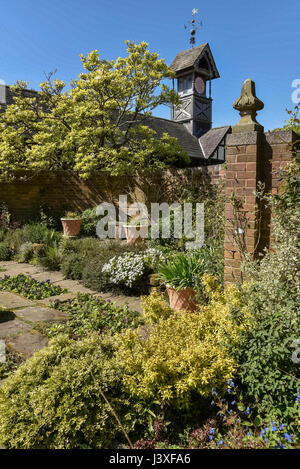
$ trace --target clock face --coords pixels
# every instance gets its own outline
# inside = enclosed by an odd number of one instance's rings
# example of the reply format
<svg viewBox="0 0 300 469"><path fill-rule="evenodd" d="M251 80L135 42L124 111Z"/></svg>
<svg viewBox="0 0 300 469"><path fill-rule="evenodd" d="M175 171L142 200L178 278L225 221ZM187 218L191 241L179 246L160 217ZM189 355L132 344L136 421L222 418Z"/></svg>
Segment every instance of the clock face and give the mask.
<svg viewBox="0 0 300 469"><path fill-rule="evenodd" d="M195 90L200 94L204 94L205 92L205 82L202 78L198 76L195 80Z"/></svg>

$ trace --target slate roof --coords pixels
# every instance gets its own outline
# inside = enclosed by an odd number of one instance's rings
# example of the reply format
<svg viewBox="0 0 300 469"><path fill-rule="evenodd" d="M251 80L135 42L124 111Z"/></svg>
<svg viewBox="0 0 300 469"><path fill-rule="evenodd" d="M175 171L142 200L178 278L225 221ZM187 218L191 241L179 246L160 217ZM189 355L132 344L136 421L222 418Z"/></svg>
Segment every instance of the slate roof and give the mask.
<svg viewBox="0 0 300 469"><path fill-rule="evenodd" d="M202 55L208 55L212 68L212 72L211 79L219 78L220 76L218 71L211 51L208 42L201 45L184 51L178 54L177 55L170 66L173 71L177 72L194 67L196 60Z"/></svg>
<svg viewBox="0 0 300 469"><path fill-rule="evenodd" d="M205 159L209 159L223 139L225 135L229 132L230 128L230 126L223 126L225 127L220 127L211 129L206 133L200 137L199 142L201 147L202 153L203 154Z"/></svg>
<svg viewBox="0 0 300 469"><path fill-rule="evenodd" d="M186 152L191 158L204 158L198 139L191 134L190 133L183 124L179 123L169 120L161 118L155 117L150 117L145 120L145 124L154 130L155 130L159 138L161 137L163 133L168 133L172 137L176 137L179 143Z"/></svg>
<svg viewBox="0 0 300 469"><path fill-rule="evenodd" d="M177 55L170 66L170 67L173 71L177 71L192 67L199 56L203 51L208 43L205 43L201 45L184 51L178 54Z"/></svg>

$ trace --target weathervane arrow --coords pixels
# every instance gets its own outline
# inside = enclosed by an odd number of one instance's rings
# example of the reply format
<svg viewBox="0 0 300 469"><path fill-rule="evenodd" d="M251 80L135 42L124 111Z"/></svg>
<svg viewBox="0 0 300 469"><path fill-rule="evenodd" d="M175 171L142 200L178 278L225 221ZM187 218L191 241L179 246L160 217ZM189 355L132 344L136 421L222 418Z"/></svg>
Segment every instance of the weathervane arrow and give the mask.
<svg viewBox="0 0 300 469"><path fill-rule="evenodd" d="M195 38L197 30L203 25L202 21L196 22L195 17L198 13L198 9L194 8L192 11L192 20L189 20L187 25L183 26L185 27L185 29L191 28L190 31L190 39L189 41L193 48L197 40Z"/></svg>

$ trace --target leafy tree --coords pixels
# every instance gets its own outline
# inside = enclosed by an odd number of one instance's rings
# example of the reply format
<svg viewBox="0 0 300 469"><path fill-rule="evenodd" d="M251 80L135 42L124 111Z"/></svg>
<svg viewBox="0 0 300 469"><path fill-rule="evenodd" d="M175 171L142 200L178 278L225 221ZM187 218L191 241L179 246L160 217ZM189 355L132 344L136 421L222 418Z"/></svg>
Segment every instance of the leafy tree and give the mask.
<svg viewBox="0 0 300 469"><path fill-rule="evenodd" d="M40 85L41 91L37 93L28 93L26 82L18 82L12 89L15 96L14 104L9 106L4 114L0 116L0 176L2 180L14 176L7 170L19 170L70 169L76 171L80 177L87 178L94 170L105 170L114 175L136 170L162 169L172 164L185 164L190 160L176 139L165 133L160 137L146 124L152 112L158 105L178 103L178 94L162 83L164 79L172 77L173 73L157 53L151 53L148 49L148 44L144 42L137 44L126 40L128 56L109 61L101 59L97 49L86 56L81 55L84 71L79 77L71 82L70 90L67 90L64 82L57 79L52 80L52 74ZM160 91L156 90L161 84Z"/></svg>
<svg viewBox="0 0 300 469"><path fill-rule="evenodd" d="M289 119L285 121L285 125L281 128L274 129L277 130L293 130L295 133L300 134L300 123L299 108L300 104L297 104L294 109L295 110L287 110L288 116L289 114Z"/></svg>

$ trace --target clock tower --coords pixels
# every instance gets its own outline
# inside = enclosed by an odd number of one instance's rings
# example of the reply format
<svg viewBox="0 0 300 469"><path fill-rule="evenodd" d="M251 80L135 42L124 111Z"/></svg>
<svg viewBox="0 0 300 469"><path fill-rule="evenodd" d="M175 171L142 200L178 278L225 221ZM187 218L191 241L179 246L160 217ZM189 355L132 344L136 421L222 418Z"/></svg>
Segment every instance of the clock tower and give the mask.
<svg viewBox="0 0 300 469"><path fill-rule="evenodd" d="M184 124L192 135L199 138L212 128L212 112L211 81L220 77L208 43L205 44L195 47L180 53L176 56L170 67L176 73L177 89L180 99L180 105L172 108L171 120Z"/></svg>

